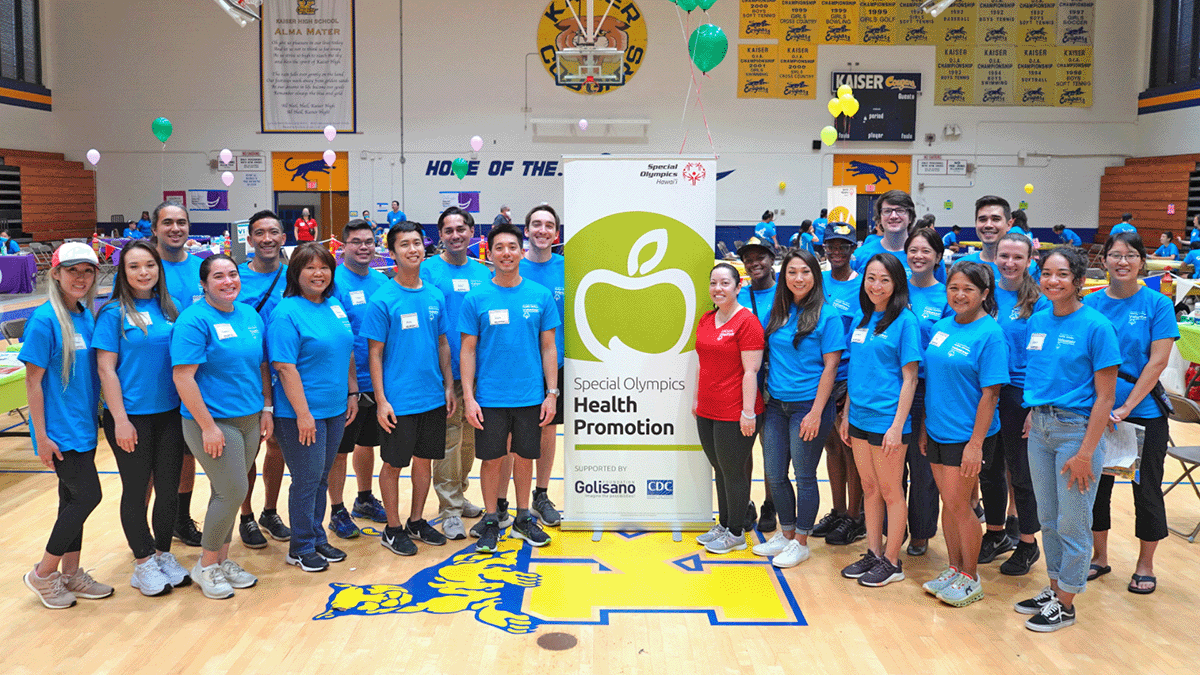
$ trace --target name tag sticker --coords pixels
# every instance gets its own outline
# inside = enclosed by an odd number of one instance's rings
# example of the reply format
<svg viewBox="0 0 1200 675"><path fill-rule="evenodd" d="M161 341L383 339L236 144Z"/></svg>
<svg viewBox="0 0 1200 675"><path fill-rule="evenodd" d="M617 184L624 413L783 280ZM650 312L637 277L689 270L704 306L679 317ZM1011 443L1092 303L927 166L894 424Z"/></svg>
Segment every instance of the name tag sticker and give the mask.
<svg viewBox="0 0 1200 675"><path fill-rule="evenodd" d="M140 317L143 325L148 326L152 325L152 318L149 312L137 312L136 315ZM129 327L136 327L136 324L132 315L126 315L126 325Z"/></svg>
<svg viewBox="0 0 1200 675"><path fill-rule="evenodd" d="M935 334L931 340L930 344L936 347L942 345L944 341L948 336L948 334L944 332L940 331Z"/></svg>
<svg viewBox="0 0 1200 675"><path fill-rule="evenodd" d="M470 291L470 281L467 279L452 279L453 289L456 292L465 293Z"/></svg>
<svg viewBox="0 0 1200 675"><path fill-rule="evenodd" d="M1044 342L1046 338L1046 334L1039 333L1037 334L1032 334L1026 349L1030 350L1035 350L1039 351L1042 350Z"/></svg>
<svg viewBox="0 0 1200 675"><path fill-rule="evenodd" d="M401 314L401 324L402 330L417 328L419 324L418 319L418 314L416 313Z"/></svg>
<svg viewBox="0 0 1200 675"><path fill-rule="evenodd" d="M508 309L497 309L495 310L489 310L489 324L494 326L497 325L509 325L509 316Z"/></svg>
<svg viewBox="0 0 1200 675"><path fill-rule="evenodd" d="M214 324L219 340L225 340L225 339L237 337L236 333L231 324L225 323Z"/></svg>
<svg viewBox="0 0 1200 675"><path fill-rule="evenodd" d="M854 330L851 339L853 343L857 343L861 344L865 343L865 340L867 335L868 329L864 327L865 328L858 328Z"/></svg>
<svg viewBox="0 0 1200 675"><path fill-rule="evenodd" d="M200 302L203 298L203 295L193 295L192 298L192 304Z"/></svg>
<svg viewBox="0 0 1200 675"><path fill-rule="evenodd" d="M350 292L350 298L353 305L361 305L366 303L365 292L362 290L355 290Z"/></svg>
<svg viewBox="0 0 1200 675"><path fill-rule="evenodd" d="M77 332L74 336L74 346L75 350L86 350L87 348L84 338L80 335Z"/></svg>
<svg viewBox="0 0 1200 675"><path fill-rule="evenodd" d="M347 317L342 307L337 305L332 305L331 308L332 311L335 316L340 319L345 319Z"/></svg>

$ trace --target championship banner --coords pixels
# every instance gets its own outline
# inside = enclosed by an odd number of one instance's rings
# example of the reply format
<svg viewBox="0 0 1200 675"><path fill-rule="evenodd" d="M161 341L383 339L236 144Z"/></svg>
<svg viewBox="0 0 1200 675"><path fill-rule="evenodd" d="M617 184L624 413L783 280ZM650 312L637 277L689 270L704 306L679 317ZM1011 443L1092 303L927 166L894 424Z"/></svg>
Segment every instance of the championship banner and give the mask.
<svg viewBox="0 0 1200 675"><path fill-rule="evenodd" d="M340 132L356 133L356 100L354 14L354 0L264 0L261 9L260 60L261 126L263 133L320 133L330 124Z"/></svg>
<svg viewBox="0 0 1200 675"><path fill-rule="evenodd" d="M692 408L696 398L697 368L693 337L700 318L710 307L707 279L714 264L716 162L712 158L631 156L564 157L564 213L571 219L564 246L566 287L564 406L565 491L563 530L707 530L712 524L712 471L700 445Z"/></svg>

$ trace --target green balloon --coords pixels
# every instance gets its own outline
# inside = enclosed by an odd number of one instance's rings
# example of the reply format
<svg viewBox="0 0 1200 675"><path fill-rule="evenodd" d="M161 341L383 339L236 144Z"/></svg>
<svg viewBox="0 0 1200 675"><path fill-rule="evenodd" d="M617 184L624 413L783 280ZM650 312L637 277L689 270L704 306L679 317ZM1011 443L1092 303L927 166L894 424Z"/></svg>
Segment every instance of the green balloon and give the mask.
<svg viewBox="0 0 1200 675"><path fill-rule="evenodd" d="M461 181L466 176L469 169L468 162L463 158L456 158L452 164L452 171Z"/></svg>
<svg viewBox="0 0 1200 675"><path fill-rule="evenodd" d="M699 7L706 11L710 9L715 4L716 0L698 0Z"/></svg>
<svg viewBox="0 0 1200 675"><path fill-rule="evenodd" d="M682 9L689 12L695 9L699 5L698 0L675 0L675 4L676 4Z"/></svg>
<svg viewBox="0 0 1200 675"><path fill-rule="evenodd" d="M173 125L166 117L159 117L152 122L152 131L155 137L161 142L165 143L173 133Z"/></svg>
<svg viewBox="0 0 1200 675"><path fill-rule="evenodd" d="M702 72L707 73L722 62L728 52L728 40L721 28L712 24L703 24L694 30L689 39L688 44L689 51L692 61Z"/></svg>

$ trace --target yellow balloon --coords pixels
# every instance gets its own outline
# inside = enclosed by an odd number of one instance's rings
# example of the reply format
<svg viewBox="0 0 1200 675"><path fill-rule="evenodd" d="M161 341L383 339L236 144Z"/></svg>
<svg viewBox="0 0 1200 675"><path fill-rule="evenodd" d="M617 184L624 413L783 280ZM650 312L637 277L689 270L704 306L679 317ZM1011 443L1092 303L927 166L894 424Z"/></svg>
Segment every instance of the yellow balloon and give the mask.
<svg viewBox="0 0 1200 675"><path fill-rule="evenodd" d="M1024 187L1025 192L1031 195L1034 190L1034 186L1031 184L1026 184Z"/></svg>
<svg viewBox="0 0 1200 675"><path fill-rule="evenodd" d="M833 144L837 139L837 130L832 126L825 126L820 133L820 137L824 144L828 146Z"/></svg>
<svg viewBox="0 0 1200 675"><path fill-rule="evenodd" d="M858 112L860 105L856 98L854 98L852 94L840 100L843 111L848 117L853 117Z"/></svg>
<svg viewBox="0 0 1200 675"><path fill-rule="evenodd" d="M843 84L837 88L837 93L840 98L849 95L853 96L853 91L851 87L847 84Z"/></svg>
<svg viewBox="0 0 1200 675"><path fill-rule="evenodd" d="M835 97L829 100L827 107L830 114L836 117L843 113L843 108L842 103L839 98Z"/></svg>
<svg viewBox="0 0 1200 675"><path fill-rule="evenodd" d="M786 182L782 181L779 184L779 189L781 190L785 190L787 185Z"/></svg>

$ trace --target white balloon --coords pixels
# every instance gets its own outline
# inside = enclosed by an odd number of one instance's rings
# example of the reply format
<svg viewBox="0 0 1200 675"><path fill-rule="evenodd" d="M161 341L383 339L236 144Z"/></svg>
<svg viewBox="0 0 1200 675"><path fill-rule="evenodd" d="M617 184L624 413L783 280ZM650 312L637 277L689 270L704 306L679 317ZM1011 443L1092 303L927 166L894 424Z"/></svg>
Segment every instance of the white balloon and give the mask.
<svg viewBox="0 0 1200 675"><path fill-rule="evenodd" d="M233 157L232 152L228 149L222 149L219 154L220 160L222 163L227 164L231 162Z"/></svg>
<svg viewBox="0 0 1200 675"><path fill-rule="evenodd" d="M586 131L588 127L588 121L585 119L579 119L578 126L580 130Z"/></svg>
<svg viewBox="0 0 1200 675"><path fill-rule="evenodd" d="M337 132L336 128L332 125L327 125L324 129L324 135L328 141L332 142L336 136Z"/></svg>
<svg viewBox="0 0 1200 675"><path fill-rule="evenodd" d="M233 173L228 171L222 172L221 179L225 186L231 186L235 179Z"/></svg>
<svg viewBox="0 0 1200 675"><path fill-rule="evenodd" d="M86 156L91 165L95 166L99 162L100 158L100 152L94 148L87 151Z"/></svg>
<svg viewBox="0 0 1200 675"><path fill-rule="evenodd" d="M323 158L326 164L331 167L334 166L336 159L336 154L333 150L327 149L323 154Z"/></svg>
<svg viewBox="0 0 1200 675"><path fill-rule="evenodd" d="M483 145L483 140L480 136L476 135L471 138L470 143L472 150L476 152L480 151Z"/></svg>

